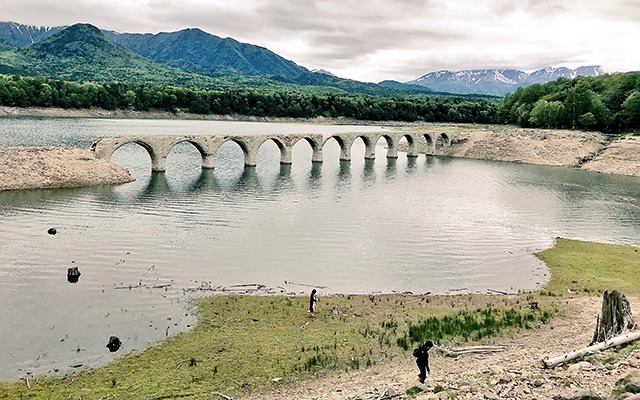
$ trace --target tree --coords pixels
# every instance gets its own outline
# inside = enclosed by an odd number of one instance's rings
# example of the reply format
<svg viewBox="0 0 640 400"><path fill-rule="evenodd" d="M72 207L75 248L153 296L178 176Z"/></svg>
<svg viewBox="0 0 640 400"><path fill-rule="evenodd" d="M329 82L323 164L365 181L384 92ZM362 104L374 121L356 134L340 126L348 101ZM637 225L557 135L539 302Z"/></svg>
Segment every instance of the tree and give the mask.
<svg viewBox="0 0 640 400"><path fill-rule="evenodd" d="M530 114L529 120L534 126L546 128L556 128L560 127L560 118L559 118L564 111L564 105L559 101L549 101L542 99L536 102Z"/></svg>
<svg viewBox="0 0 640 400"><path fill-rule="evenodd" d="M128 90L125 92L124 101L124 106L128 108L133 108L136 102L136 93L132 90Z"/></svg>
<svg viewBox="0 0 640 400"><path fill-rule="evenodd" d="M623 104L623 117L625 126L629 128L640 128L640 91L634 90L626 99Z"/></svg>
<svg viewBox="0 0 640 400"><path fill-rule="evenodd" d="M587 112L579 117L578 121L581 128L588 129L586 130L592 129L596 126L598 122L596 118L592 112Z"/></svg>

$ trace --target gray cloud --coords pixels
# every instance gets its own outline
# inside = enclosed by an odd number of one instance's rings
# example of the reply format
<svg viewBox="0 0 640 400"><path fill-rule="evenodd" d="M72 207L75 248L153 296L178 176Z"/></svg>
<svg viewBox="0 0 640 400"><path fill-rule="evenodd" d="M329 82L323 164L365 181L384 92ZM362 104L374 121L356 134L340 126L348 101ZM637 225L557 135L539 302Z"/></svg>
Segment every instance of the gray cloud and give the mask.
<svg viewBox="0 0 640 400"><path fill-rule="evenodd" d="M308 68L325 68L340 76L367 81L378 81L383 79L410 80L430 71L439 69L514 68L529 70L547 66L590 64L601 64L612 70L640 70L640 56L634 52L635 38L640 37L640 4L635 0L582 0L578 3L559 0L371 0L365 3L360 0L245 0L241 2L228 0L65 0L31 0L27 2L0 2L1 19L36 25L67 25L79 22L88 22L103 28L126 32L146 32L173 31L194 26L221 37L228 37L265 47Z"/></svg>

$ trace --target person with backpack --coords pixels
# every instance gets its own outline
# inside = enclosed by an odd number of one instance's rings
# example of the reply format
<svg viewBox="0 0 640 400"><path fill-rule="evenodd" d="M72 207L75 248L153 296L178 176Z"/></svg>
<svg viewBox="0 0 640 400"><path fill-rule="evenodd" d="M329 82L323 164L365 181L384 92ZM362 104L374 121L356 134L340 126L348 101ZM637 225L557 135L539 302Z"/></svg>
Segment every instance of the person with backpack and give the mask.
<svg viewBox="0 0 640 400"><path fill-rule="evenodd" d="M413 356L416 357L416 362L420 372L417 378L420 382L420 383L424 384L426 377L427 372L430 373L428 354L429 350L433 347L433 343L430 341L426 341L423 345L413 350Z"/></svg>
<svg viewBox="0 0 640 400"><path fill-rule="evenodd" d="M315 317L316 315L316 308L318 300L318 297L316 289L313 289L310 295L309 302L309 306L308 315Z"/></svg>

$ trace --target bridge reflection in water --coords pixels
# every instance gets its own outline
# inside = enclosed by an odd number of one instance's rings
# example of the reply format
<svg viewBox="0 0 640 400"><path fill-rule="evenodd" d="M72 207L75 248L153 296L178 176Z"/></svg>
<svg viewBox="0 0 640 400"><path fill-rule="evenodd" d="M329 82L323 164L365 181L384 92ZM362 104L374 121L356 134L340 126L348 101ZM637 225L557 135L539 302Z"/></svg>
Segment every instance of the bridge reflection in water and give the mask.
<svg viewBox="0 0 640 400"><path fill-rule="evenodd" d="M100 138L92 144L91 148L98 157L110 160L114 152L121 147L132 142L143 147L151 158L152 171L165 171L167 158L173 147L180 143L187 142L193 145L201 155L203 169L215 169L218 150L225 142L234 142L239 146L243 154L245 167L257 166L257 154L261 146L268 142L275 142L280 152L280 163L284 165L291 164L293 147L299 142L304 141L312 148L311 162L315 163L323 162L323 148L328 141L336 141L340 148L340 161L351 161L351 148L356 140L361 139L365 147L364 160L374 160L376 155L376 146L379 140L384 139L387 147L387 158L398 158L398 144L403 140L406 141L407 157L417 157L419 149L424 149L425 154L433 155L442 154L447 147L451 145L452 137L447 133L441 133L397 130L393 131L362 133L259 135L240 135L148 136L129 136Z"/></svg>
<svg viewBox="0 0 640 400"><path fill-rule="evenodd" d="M267 177L259 172L255 167L246 167L237 175L233 177L225 176L221 177L212 169L200 169L197 174L181 177L181 181L177 182L175 177L168 177L165 172L152 171L150 175L143 177L136 183L127 184L128 188L122 192L116 187L103 188L99 195L97 188L86 188L79 190L97 194L103 199L113 201L117 198L121 201L139 201L151 200L160 196L171 196L192 193L232 193L261 192L262 194L286 192L287 186L295 185L290 164L281 164L275 176ZM374 185L379 175L386 181L394 180L399 171L397 171L397 158L386 158L386 165L382 168L376 168L374 160L365 160L360 172L362 182L368 185ZM328 177L329 181L342 186L351 182L353 170L349 161L339 161L337 168L331 170L334 178ZM313 163L306 173L306 184L309 189L317 191L322 189L324 177L322 163ZM406 160L406 173L416 172L417 164L417 158L413 157ZM425 161L427 168L434 160L428 157ZM131 185L138 186L134 189Z"/></svg>

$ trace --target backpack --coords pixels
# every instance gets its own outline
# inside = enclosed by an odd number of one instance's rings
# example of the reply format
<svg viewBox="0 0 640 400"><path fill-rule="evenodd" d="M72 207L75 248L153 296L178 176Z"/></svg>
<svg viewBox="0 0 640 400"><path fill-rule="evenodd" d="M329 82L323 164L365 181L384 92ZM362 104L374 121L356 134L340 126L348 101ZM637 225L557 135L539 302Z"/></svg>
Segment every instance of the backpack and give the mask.
<svg viewBox="0 0 640 400"><path fill-rule="evenodd" d="M419 358L420 352L420 348L415 348L412 353L413 356L417 358L418 356Z"/></svg>

